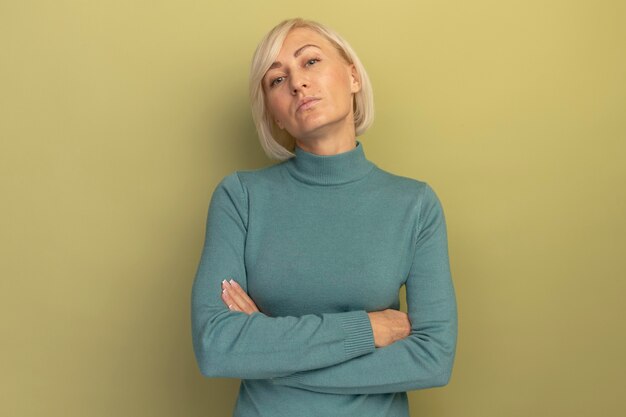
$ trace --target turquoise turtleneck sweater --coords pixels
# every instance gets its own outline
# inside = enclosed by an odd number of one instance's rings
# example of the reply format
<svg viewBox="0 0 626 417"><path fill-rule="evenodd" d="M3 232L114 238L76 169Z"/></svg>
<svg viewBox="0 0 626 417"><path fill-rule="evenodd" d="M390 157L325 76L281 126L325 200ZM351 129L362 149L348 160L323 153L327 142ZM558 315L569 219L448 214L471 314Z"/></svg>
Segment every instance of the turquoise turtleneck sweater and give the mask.
<svg viewBox="0 0 626 417"><path fill-rule="evenodd" d="M370 417L409 417L406 391L446 385L451 377L457 338L457 307L449 266L445 219L440 202L430 186L424 182L387 173L366 158L362 143L356 140L356 147L338 155L320 156L296 147L295 157L263 169L235 172L223 178L214 191L209 205L205 242L192 291L192 322L193 344L200 371L207 377L242 378L233 416L248 417L328 417L347 416ZM399 288L405 284L411 335L385 347L376 349L367 312L399 308ZM261 311L250 314L229 310L221 298L221 281L232 277L248 293Z"/></svg>

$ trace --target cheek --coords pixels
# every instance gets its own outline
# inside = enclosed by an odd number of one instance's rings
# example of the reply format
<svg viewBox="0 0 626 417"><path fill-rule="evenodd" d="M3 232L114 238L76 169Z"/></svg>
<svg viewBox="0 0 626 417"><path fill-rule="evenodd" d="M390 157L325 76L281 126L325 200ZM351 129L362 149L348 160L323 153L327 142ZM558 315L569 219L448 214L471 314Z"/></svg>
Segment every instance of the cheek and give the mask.
<svg viewBox="0 0 626 417"><path fill-rule="evenodd" d="M326 74L326 82L333 85L337 89L349 91L350 89L350 78L346 71L342 68L338 68Z"/></svg>
<svg viewBox="0 0 626 417"><path fill-rule="evenodd" d="M275 93L266 100L266 106L269 111L274 117L279 118L285 113L287 108L288 104L285 99L278 94Z"/></svg>
<svg viewBox="0 0 626 417"><path fill-rule="evenodd" d="M344 107L348 104L352 104L352 96L350 80L346 75L345 72L335 72L325 77L324 84L327 93L333 96L335 105L338 106Z"/></svg>

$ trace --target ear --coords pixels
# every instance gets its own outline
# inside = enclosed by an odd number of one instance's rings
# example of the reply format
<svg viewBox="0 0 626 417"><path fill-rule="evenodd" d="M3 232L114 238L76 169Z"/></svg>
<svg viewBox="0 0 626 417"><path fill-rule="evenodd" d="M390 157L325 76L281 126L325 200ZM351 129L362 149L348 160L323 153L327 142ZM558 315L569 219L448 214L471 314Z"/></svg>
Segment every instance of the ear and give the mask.
<svg viewBox="0 0 626 417"><path fill-rule="evenodd" d="M351 91L352 93L356 93L360 91L361 89L361 83L359 75L354 64L350 64L350 73L351 87Z"/></svg>
<svg viewBox="0 0 626 417"><path fill-rule="evenodd" d="M275 122L275 123L279 128L279 129L283 130L284 128L284 127L280 121L276 119Z"/></svg>

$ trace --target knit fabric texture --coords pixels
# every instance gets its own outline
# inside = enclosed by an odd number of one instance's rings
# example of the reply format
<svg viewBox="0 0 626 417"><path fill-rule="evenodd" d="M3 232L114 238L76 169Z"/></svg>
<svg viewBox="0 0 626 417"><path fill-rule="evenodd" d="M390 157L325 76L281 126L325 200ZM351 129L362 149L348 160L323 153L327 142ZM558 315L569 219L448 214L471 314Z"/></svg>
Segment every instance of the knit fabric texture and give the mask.
<svg viewBox="0 0 626 417"><path fill-rule="evenodd" d="M316 155L296 146L295 157L262 169L237 171L223 178L213 191L209 206L204 244L191 295L191 313L193 346L200 372L206 377L241 378L234 417L410 417L407 391L444 386L450 381L457 343L457 305L450 271L445 217L438 197L428 183L386 172L366 158L362 142L356 140L354 149L335 155ZM406 302L411 328L410 335L385 347L376 348L368 312L400 308L399 291L403 284L406 290ZM223 279L234 279L251 297L261 311L249 314L230 310L221 299Z"/></svg>

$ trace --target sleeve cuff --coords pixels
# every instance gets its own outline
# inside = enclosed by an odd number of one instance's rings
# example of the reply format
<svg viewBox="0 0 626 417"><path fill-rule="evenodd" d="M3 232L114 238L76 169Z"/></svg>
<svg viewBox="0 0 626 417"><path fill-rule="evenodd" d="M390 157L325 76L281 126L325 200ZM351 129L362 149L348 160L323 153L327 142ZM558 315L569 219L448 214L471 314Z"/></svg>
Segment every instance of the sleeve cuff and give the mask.
<svg viewBox="0 0 626 417"><path fill-rule="evenodd" d="M340 317L340 325L346 333L346 339L344 343L345 352L348 359L375 351L373 332L367 311L361 310L347 312Z"/></svg>

